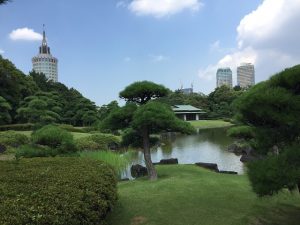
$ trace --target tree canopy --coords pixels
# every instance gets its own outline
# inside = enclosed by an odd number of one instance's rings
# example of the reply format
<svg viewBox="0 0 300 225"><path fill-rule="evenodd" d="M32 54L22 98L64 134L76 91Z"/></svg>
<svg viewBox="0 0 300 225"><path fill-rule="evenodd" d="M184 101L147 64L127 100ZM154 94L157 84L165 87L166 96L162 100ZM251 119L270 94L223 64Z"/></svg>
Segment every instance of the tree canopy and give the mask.
<svg viewBox="0 0 300 225"><path fill-rule="evenodd" d="M169 90L162 85L159 85L149 81L140 81L132 84L128 86L122 91L120 92L119 97L123 99L128 102L133 102L139 104L144 104L151 100L151 99L155 99L160 98L166 96L169 92Z"/></svg>
<svg viewBox="0 0 300 225"><path fill-rule="evenodd" d="M249 176L255 191L261 195L268 194L272 194L284 187L295 185L300 183L299 163L296 156L294 160L289 159L290 156L300 154L300 145L299 141L300 133L300 121L299 117L300 107L300 65L293 67L285 70L273 76L267 81L260 83L253 87L234 102L237 112L237 120L246 125L250 126L254 131L254 138L251 143L254 149L259 153L265 156L265 159L254 163L250 168ZM271 179L267 176L273 176L275 184L271 185L264 181ZM285 164L284 161L290 161L294 166ZM277 173L278 170L286 171L283 173ZM293 173L293 178L289 177Z"/></svg>

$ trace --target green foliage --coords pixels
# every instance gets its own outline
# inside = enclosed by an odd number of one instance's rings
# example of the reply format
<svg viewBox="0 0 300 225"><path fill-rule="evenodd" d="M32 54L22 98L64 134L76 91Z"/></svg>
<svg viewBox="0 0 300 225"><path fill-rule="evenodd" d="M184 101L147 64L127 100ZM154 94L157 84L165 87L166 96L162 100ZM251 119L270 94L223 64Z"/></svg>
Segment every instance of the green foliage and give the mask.
<svg viewBox="0 0 300 225"><path fill-rule="evenodd" d="M253 128L252 127L243 125L244 126L236 126L231 128L227 130L227 135L231 137L237 138L244 139L248 140L254 138L255 134L255 132Z"/></svg>
<svg viewBox="0 0 300 225"><path fill-rule="evenodd" d="M300 66L296 66L273 76L269 81L263 82L255 86L245 93L234 103L238 113L237 119L243 123L256 127L256 140L259 147L259 151L266 154L274 145L278 145L279 147L284 143L292 143L300 134L300 122L299 118L300 104L300 96L298 91L300 80Z"/></svg>
<svg viewBox="0 0 300 225"><path fill-rule="evenodd" d="M61 124L57 126L59 126L59 127L67 131L71 132L86 133L86 130L83 128L78 128L73 126L69 124Z"/></svg>
<svg viewBox="0 0 300 225"><path fill-rule="evenodd" d="M176 117L174 113L169 106L161 103L153 101L139 107L135 113L133 117L132 127L137 131L141 131L146 126L150 133L157 133L163 131L167 131L180 132L190 134L194 132L194 128L188 123L183 121Z"/></svg>
<svg viewBox="0 0 300 225"><path fill-rule="evenodd" d="M127 128L122 135L122 140L121 145L125 147L142 148L143 148L143 138L140 133L136 131L131 128ZM159 138L157 137L150 136L150 145L151 147L154 146L159 142Z"/></svg>
<svg viewBox="0 0 300 225"><path fill-rule="evenodd" d="M26 145L25 145L23 145L17 149L15 155L16 159L20 159L21 157L26 158L45 157L53 157L59 154L58 150L56 149L51 148L47 146Z"/></svg>
<svg viewBox="0 0 300 225"><path fill-rule="evenodd" d="M273 76L267 81L258 84L253 87L234 102L237 113L236 117L238 121L254 128L255 135L253 147L260 153L269 157L263 161L254 163L249 166L249 175L253 188L259 195L272 194L278 192L282 187L290 185L296 183L286 175L292 173L289 167L299 168L299 157L296 157L299 152L299 148L290 148L288 147L298 143L300 134L300 122L299 118L300 106L300 65L284 70L280 73ZM295 161L289 159L288 154L295 154ZM271 156L275 153L280 156ZM289 160L289 164L285 163ZM285 152L288 150L292 152ZM300 179L298 176L298 183Z"/></svg>
<svg viewBox="0 0 300 225"><path fill-rule="evenodd" d="M1 96L0 97L0 125L10 123L12 120L10 115L9 112L12 109L9 103Z"/></svg>
<svg viewBox="0 0 300 225"><path fill-rule="evenodd" d="M234 108L232 106L232 102L240 96L244 91L237 90L237 91L228 87L224 85L225 86L218 87L211 93L209 94L208 99L211 113L208 115L212 118L230 118L232 117L234 112Z"/></svg>
<svg viewBox="0 0 300 225"><path fill-rule="evenodd" d="M27 97L21 102L21 106L17 111L18 115L17 115L20 120L25 122L36 123L46 124L60 121L60 117L59 113L61 112L61 106L57 99L59 97L54 93L46 93L40 92L35 95L36 96L31 96Z"/></svg>
<svg viewBox="0 0 300 225"><path fill-rule="evenodd" d="M259 196L268 195L272 195L275 193L277 193L284 188L294 189L300 182L300 145L295 146L287 147L284 153L277 155L270 156L262 160L257 161L253 162L248 165L249 169L248 173L253 189Z"/></svg>
<svg viewBox="0 0 300 225"><path fill-rule="evenodd" d="M102 105L99 109L98 111L99 115L99 119L101 120L104 120L109 114L116 110L120 108L117 101L113 101L106 105Z"/></svg>
<svg viewBox="0 0 300 225"><path fill-rule="evenodd" d="M117 184L114 172L112 168L104 163L98 161L76 157L57 158L46 158L24 159L17 162L13 161L9 162L0 162L0 188L1 192L0 199L0 224L32 224L47 225L45 224L60 225L105 224L105 218L108 212L112 210L117 198Z"/></svg>
<svg viewBox="0 0 300 225"><path fill-rule="evenodd" d="M34 124L28 123L24 124L18 124L2 125L0 127L0 131L14 130L17 131L28 131L33 129L34 128Z"/></svg>
<svg viewBox="0 0 300 225"><path fill-rule="evenodd" d="M80 138L76 140L76 144L77 148L81 151L90 151L101 150L105 149L105 150L109 148L109 145L113 143L118 145L121 143L120 142L119 138L113 135L107 134L102 134L98 133L100 134L95 134L85 137Z"/></svg>
<svg viewBox="0 0 300 225"><path fill-rule="evenodd" d="M13 147L17 147L21 145L27 144L29 143L29 139L26 135L22 134L12 131L7 131L3 132L0 132L0 143L5 145L8 146Z"/></svg>
<svg viewBox="0 0 300 225"><path fill-rule="evenodd" d="M170 91L162 85L159 85L149 81L138 81L140 82L135 82L128 86L122 91L119 94L120 98L122 98L127 102L133 102L139 104L144 104L153 99L155 99L166 96Z"/></svg>
<svg viewBox="0 0 300 225"><path fill-rule="evenodd" d="M137 109L137 105L132 103L129 103L124 106L114 111L103 121L102 125L102 129L106 129L114 131L121 129L127 128L130 126L134 114Z"/></svg>
<svg viewBox="0 0 300 225"><path fill-rule="evenodd" d="M76 152L77 149L74 143L72 134L65 130L56 126L52 125L47 125L36 131L32 134L32 143L40 145L47 146L51 148L56 149L61 153L67 153Z"/></svg>

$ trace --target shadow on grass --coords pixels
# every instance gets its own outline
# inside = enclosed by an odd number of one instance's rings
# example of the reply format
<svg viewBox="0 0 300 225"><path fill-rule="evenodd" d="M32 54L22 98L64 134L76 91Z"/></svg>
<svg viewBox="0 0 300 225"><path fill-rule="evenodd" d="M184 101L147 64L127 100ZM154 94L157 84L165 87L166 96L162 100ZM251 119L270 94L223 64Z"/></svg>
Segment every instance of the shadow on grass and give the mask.
<svg viewBox="0 0 300 225"><path fill-rule="evenodd" d="M299 225L300 223L300 207L297 207L289 205L282 204L277 207L271 209L263 213L262 215L262 213L253 220L250 224L251 225Z"/></svg>

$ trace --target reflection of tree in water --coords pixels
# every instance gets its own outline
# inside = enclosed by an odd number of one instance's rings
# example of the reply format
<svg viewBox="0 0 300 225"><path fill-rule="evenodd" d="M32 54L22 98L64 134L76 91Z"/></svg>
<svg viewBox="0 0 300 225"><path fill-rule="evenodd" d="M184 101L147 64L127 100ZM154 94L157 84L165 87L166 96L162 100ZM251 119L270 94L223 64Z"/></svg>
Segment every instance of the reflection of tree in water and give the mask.
<svg viewBox="0 0 300 225"><path fill-rule="evenodd" d="M177 138L174 140L172 140L173 145L171 146L175 147L175 146L179 149L184 149L190 146L196 146L200 144L200 143L209 142L209 143L217 146L222 149L226 149L229 145L233 143L233 139L227 136L226 132L228 128L218 128L216 129L209 129L201 130L200 129L199 134L191 135L177 135Z"/></svg>
<svg viewBox="0 0 300 225"><path fill-rule="evenodd" d="M200 130L199 133L198 138L199 136L199 141L208 141L219 146L221 149L225 148L231 144L233 143L233 139L227 136L227 129L229 128L219 128L217 129L212 129Z"/></svg>

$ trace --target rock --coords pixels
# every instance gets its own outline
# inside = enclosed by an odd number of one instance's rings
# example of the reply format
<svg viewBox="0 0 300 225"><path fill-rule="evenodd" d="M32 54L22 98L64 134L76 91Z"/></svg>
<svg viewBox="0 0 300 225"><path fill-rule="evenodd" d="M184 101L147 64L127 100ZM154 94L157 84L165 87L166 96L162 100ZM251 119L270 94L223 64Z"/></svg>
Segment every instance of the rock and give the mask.
<svg viewBox="0 0 300 225"><path fill-rule="evenodd" d="M194 164L200 167L204 168L217 172L219 172L218 165L214 163L205 163L199 162Z"/></svg>
<svg viewBox="0 0 300 225"><path fill-rule="evenodd" d="M0 145L0 153L4 153L7 149L5 145L1 144Z"/></svg>
<svg viewBox="0 0 300 225"><path fill-rule="evenodd" d="M146 176L148 175L148 173L147 168L142 166L138 164L134 165L132 165L131 168L131 176L135 178Z"/></svg>
<svg viewBox="0 0 300 225"><path fill-rule="evenodd" d="M219 171L219 173L228 174L237 175L238 173L234 171L221 171L223 170Z"/></svg>
<svg viewBox="0 0 300 225"><path fill-rule="evenodd" d="M168 159L163 159L159 161L161 162L155 164L162 165L167 165L174 164L178 164L178 159L176 158L172 158Z"/></svg>
<svg viewBox="0 0 300 225"><path fill-rule="evenodd" d="M234 143L229 146L228 146L227 150L230 152L232 152L236 154L236 155L240 155L244 154L248 155L251 154L252 150L251 146L239 143L240 142L236 142Z"/></svg>
<svg viewBox="0 0 300 225"><path fill-rule="evenodd" d="M241 156L240 161L244 163L249 162L256 160L256 157L255 157L251 155L242 155L242 158Z"/></svg>

